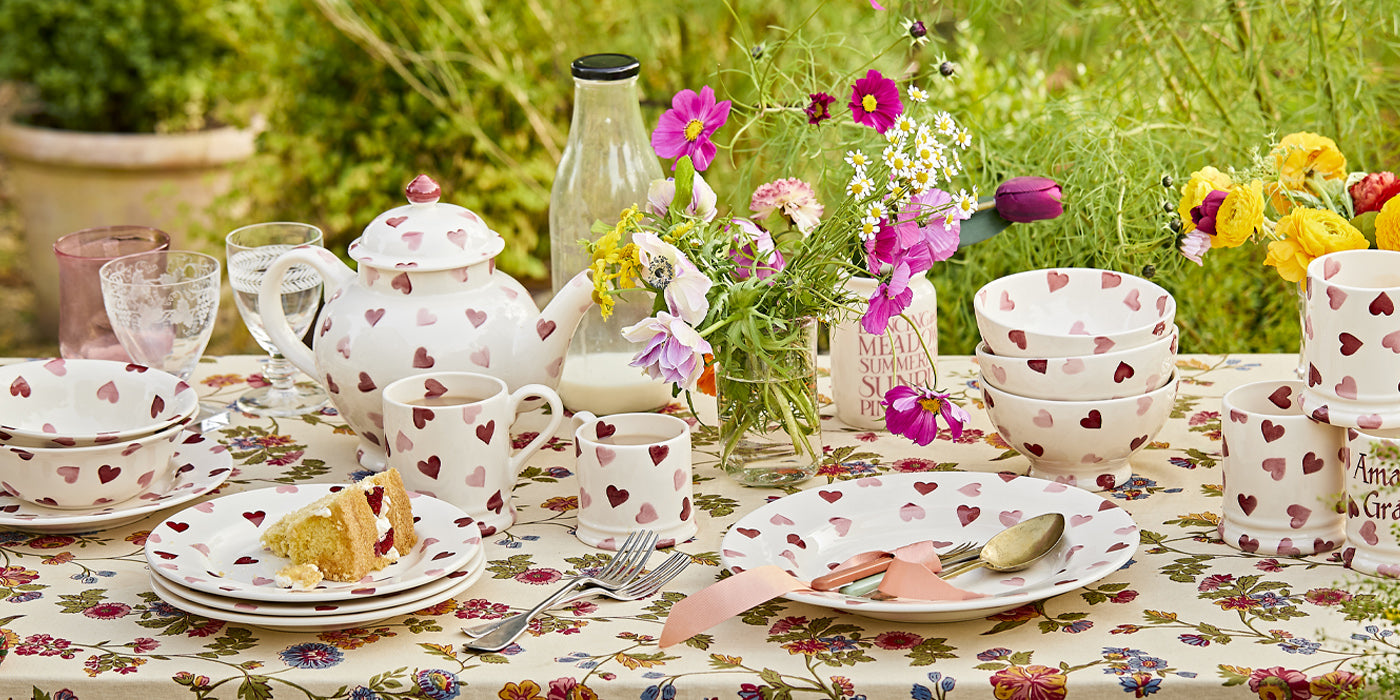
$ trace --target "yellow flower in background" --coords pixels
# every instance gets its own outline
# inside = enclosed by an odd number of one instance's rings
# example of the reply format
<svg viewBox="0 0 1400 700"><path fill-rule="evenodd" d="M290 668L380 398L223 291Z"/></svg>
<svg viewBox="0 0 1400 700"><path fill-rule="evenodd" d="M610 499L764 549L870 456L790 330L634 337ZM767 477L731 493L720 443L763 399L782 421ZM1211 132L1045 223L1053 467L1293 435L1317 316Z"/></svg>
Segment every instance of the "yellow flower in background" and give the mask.
<svg viewBox="0 0 1400 700"><path fill-rule="evenodd" d="M1292 282L1301 281L1306 274L1307 265L1316 257L1336 251L1369 248L1369 242L1364 235L1341 216L1332 211L1308 208L1296 208L1278 221L1276 233L1285 240L1270 242L1265 264L1276 267L1283 278Z"/></svg>
<svg viewBox="0 0 1400 700"><path fill-rule="evenodd" d="M1347 175L1345 157L1331 138L1308 132L1300 132L1286 135L1271 152L1277 166L1281 183L1286 189L1296 192L1312 191L1307 182L1314 177L1325 179L1344 179Z"/></svg>
<svg viewBox="0 0 1400 700"><path fill-rule="evenodd" d="M1375 235L1378 248L1388 250L1400 250L1400 196L1393 196L1382 208L1375 218Z"/></svg>
<svg viewBox="0 0 1400 700"><path fill-rule="evenodd" d="M1254 180L1247 184L1238 184L1229 188L1227 196L1221 204L1216 216L1215 233L1211 246L1227 248L1236 247L1251 239L1256 231L1264 226L1264 200L1262 192L1262 183L1258 180Z"/></svg>
<svg viewBox="0 0 1400 700"><path fill-rule="evenodd" d="M1192 173L1189 180L1183 188L1182 195L1178 208L1178 212L1183 225L1182 234L1189 233L1196 228L1191 215L1191 209L1200 205L1206 196L1213 190L1229 190L1233 183L1229 175L1221 172L1212 166L1206 166L1200 170Z"/></svg>
<svg viewBox="0 0 1400 700"><path fill-rule="evenodd" d="M1269 243L1268 250L1264 264L1275 267L1282 278L1290 282L1301 282L1306 274L1306 268L1311 259L1294 238L1280 241L1273 241Z"/></svg>

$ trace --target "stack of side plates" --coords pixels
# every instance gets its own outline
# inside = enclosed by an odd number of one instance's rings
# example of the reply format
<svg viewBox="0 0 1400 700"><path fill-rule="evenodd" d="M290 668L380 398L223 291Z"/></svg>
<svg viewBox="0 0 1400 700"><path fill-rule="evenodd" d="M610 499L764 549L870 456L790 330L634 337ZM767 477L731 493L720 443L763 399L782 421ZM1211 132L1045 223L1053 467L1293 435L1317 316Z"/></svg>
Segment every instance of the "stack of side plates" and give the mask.
<svg viewBox="0 0 1400 700"><path fill-rule="evenodd" d="M235 494L200 503L167 518L151 532L144 547L154 592L169 604L200 616L277 630L322 631L365 625L420 610L461 594L478 580L484 571L484 553L477 524L461 510L436 498L410 493L418 544L398 561L353 583L325 581L311 590L278 587L274 574L289 562L265 549L260 542L262 532L283 516L339 487L328 484L279 487Z"/></svg>

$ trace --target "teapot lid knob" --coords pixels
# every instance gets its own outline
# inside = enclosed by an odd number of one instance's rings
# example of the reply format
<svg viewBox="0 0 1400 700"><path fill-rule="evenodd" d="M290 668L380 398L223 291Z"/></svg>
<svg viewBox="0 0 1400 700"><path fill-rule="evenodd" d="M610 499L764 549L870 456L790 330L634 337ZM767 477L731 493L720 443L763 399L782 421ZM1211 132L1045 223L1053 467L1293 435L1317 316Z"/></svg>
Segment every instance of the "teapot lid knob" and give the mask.
<svg viewBox="0 0 1400 700"><path fill-rule="evenodd" d="M439 200L441 193L441 188L434 180L425 174L421 174L405 187L406 199L415 204L426 204L435 203Z"/></svg>

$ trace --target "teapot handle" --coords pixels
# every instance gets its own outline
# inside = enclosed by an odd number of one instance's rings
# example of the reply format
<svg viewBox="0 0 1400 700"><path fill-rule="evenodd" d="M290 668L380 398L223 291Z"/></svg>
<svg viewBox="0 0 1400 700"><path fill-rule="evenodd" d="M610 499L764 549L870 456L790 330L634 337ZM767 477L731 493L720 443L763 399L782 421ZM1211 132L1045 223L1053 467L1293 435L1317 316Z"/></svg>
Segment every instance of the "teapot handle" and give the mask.
<svg viewBox="0 0 1400 700"><path fill-rule="evenodd" d="M324 298L328 299L354 276L354 272L330 252L320 247L308 246L291 250L278 257L268 268L260 287L257 306L267 332L273 344L286 359L315 381L320 382L314 355L299 338L295 336L285 315L281 300L281 289L284 278L292 267L299 264L309 265L322 276Z"/></svg>

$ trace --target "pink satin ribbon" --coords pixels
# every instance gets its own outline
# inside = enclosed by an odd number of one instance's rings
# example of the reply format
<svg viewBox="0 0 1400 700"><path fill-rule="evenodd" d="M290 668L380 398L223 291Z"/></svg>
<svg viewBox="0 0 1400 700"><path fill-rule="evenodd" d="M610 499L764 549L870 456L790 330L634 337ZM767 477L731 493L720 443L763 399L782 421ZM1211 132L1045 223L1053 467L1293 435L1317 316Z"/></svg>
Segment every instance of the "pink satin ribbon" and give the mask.
<svg viewBox="0 0 1400 700"><path fill-rule="evenodd" d="M775 565L765 565L738 573L692 594L672 606L659 641L660 648L664 648L683 641L759 604L793 591L812 591L809 581L800 580ZM871 551L855 555L838 565L837 569L891 554L893 558L878 588L881 593L907 599L957 601L985 597L985 595L957 588L940 577L941 563L931 541L920 541L889 551Z"/></svg>

